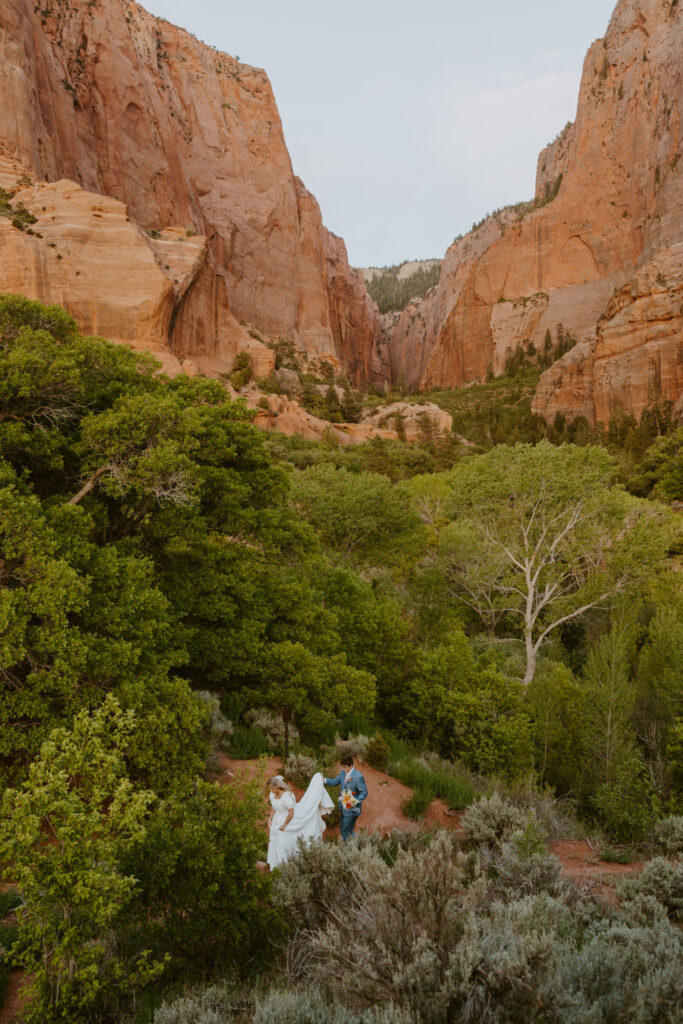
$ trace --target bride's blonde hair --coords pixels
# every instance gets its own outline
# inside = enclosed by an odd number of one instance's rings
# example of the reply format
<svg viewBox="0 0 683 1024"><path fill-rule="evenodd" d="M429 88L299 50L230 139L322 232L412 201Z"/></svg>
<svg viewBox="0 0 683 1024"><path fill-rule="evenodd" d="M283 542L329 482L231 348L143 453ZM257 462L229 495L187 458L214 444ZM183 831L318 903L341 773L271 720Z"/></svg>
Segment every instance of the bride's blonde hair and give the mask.
<svg viewBox="0 0 683 1024"><path fill-rule="evenodd" d="M268 780L268 786L272 789L277 789L285 791L291 791L291 788L285 781L282 775L277 775Z"/></svg>

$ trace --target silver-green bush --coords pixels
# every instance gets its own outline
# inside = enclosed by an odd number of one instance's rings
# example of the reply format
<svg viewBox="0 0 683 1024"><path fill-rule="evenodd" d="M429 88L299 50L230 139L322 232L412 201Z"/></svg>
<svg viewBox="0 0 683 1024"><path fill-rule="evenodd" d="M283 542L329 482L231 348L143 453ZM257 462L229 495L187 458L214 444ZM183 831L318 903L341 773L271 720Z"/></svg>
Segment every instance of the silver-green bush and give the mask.
<svg viewBox="0 0 683 1024"><path fill-rule="evenodd" d="M243 717L247 724L256 726L269 740L272 749L282 749L284 744L285 730L285 724L282 717L265 708L256 708L246 711ZM289 740L291 744L298 739L298 729L290 722L289 727Z"/></svg>
<svg viewBox="0 0 683 1024"><path fill-rule="evenodd" d="M221 750L227 750L234 730L232 722L225 717L220 707L220 699L218 695L209 691L195 691L196 698L206 705L209 713L208 729L212 746Z"/></svg>
<svg viewBox="0 0 683 1024"><path fill-rule="evenodd" d="M681 968L683 945L679 935L664 917L646 926L630 924L618 917L613 920L598 920L578 941L561 943L556 946L548 974L539 992L539 998L546 1011L548 1019L559 1024L610 1024L623 1021L629 1024L668 1024L681 1019L683 1007L683 972Z"/></svg>
<svg viewBox="0 0 683 1024"><path fill-rule="evenodd" d="M289 755L285 763L284 770L285 778L301 788L305 788L308 784L313 776L319 769L318 762L313 758L300 753L294 753Z"/></svg>
<svg viewBox="0 0 683 1024"><path fill-rule="evenodd" d="M299 991L291 990L272 991L257 1002L253 1019L255 1024L411 1024L410 1018L402 1011L392 1006L372 1008L361 1012L352 1011L337 1001L333 1002L325 998L319 990L313 989Z"/></svg>
<svg viewBox="0 0 683 1024"><path fill-rule="evenodd" d="M347 755L354 757L364 757L369 740L368 736L361 734L349 736L347 739L341 739L338 734L335 736L334 745L335 752L337 759Z"/></svg>
<svg viewBox="0 0 683 1024"><path fill-rule="evenodd" d="M523 811L509 801L504 799L494 792L490 797L483 797L466 810L462 818L462 827L473 842L495 847L512 838L513 833L524 829L533 813Z"/></svg>
<svg viewBox="0 0 683 1024"><path fill-rule="evenodd" d="M510 840L495 846L489 843L463 855L447 833L438 833L423 843L367 839L348 845L316 844L301 851L274 881L275 899L295 927L286 957L289 983L316 981L325 995L312 997L316 1012L331 998L348 1013L364 1006L400 1013L414 1024L675 1024L683 1009L682 939L665 910L677 900L676 864L656 862L637 879L616 907L559 876L559 861L524 844L524 831L516 830ZM311 1024L336 1017L293 1016L280 1001L281 1021ZM276 1024L275 1015L256 1024Z"/></svg>
<svg viewBox="0 0 683 1024"><path fill-rule="evenodd" d="M670 856L683 854L683 816L673 816L661 820L657 823L653 831L653 839L657 849L666 855Z"/></svg>
<svg viewBox="0 0 683 1024"><path fill-rule="evenodd" d="M229 1024L233 1019L233 1007L234 989L227 981L196 989L168 1003L163 1003L155 1012L153 1024Z"/></svg>
<svg viewBox="0 0 683 1024"><path fill-rule="evenodd" d="M667 912L674 920L683 921L683 860L679 859L672 861L658 856L647 862L640 874L624 880L619 887L619 894L622 899L631 899L646 895L653 896L666 908Z"/></svg>

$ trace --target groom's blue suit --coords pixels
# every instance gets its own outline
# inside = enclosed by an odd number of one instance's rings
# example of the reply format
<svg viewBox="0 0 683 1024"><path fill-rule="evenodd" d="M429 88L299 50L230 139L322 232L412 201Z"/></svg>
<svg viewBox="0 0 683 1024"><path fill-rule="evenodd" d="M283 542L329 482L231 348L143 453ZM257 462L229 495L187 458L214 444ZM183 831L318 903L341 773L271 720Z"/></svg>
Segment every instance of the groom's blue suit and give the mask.
<svg viewBox="0 0 683 1024"><path fill-rule="evenodd" d="M342 839L345 843L353 833L357 819L361 813L362 803L367 796L367 787L363 776L356 768L351 768L348 780L346 770L342 769L338 776L332 779L324 779L325 785L340 786L340 795L339 799L341 802L341 795L344 791L348 791L357 798L359 804L352 810L346 811L342 806L341 811L341 823L340 828Z"/></svg>

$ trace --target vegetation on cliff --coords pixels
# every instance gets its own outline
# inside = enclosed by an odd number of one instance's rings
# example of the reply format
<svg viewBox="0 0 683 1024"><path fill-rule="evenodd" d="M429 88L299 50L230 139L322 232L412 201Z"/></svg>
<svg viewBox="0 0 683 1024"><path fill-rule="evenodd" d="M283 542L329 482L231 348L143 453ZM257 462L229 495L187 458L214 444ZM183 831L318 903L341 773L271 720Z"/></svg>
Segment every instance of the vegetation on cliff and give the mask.
<svg viewBox="0 0 683 1024"><path fill-rule="evenodd" d="M366 280L368 294L377 304L381 314L403 310L415 299L424 298L431 288L435 287L439 279L441 264L440 260L423 261L425 265L418 264L408 273L401 273L405 263L379 269L374 268Z"/></svg>

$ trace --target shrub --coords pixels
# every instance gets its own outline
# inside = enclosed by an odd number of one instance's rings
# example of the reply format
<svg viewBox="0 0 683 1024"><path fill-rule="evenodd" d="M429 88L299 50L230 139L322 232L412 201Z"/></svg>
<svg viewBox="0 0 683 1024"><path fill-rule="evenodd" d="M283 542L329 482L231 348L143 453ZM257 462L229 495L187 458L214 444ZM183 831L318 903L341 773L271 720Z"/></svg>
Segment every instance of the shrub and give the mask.
<svg viewBox="0 0 683 1024"><path fill-rule="evenodd" d="M159 802L150 815L144 840L121 865L128 876L137 879L136 898L126 918L138 947L166 960L165 975L184 981L250 966L267 958L282 934L283 923L270 901L271 878L260 873L256 865L265 852L263 789L257 782L235 780L226 787L199 781Z"/></svg>
<svg viewBox="0 0 683 1024"><path fill-rule="evenodd" d="M243 387L253 379L253 368L251 358L247 350L242 350L237 353L230 376L230 380L234 387L238 389Z"/></svg>
<svg viewBox="0 0 683 1024"><path fill-rule="evenodd" d="M390 754L390 747L378 732L374 737L367 742L365 754L365 759L370 766L383 770L386 768Z"/></svg>
<svg viewBox="0 0 683 1024"><path fill-rule="evenodd" d="M365 879L367 884L379 884L386 876L389 870L379 854L376 841L366 838L362 832L353 843L312 843L300 847L296 855L282 865L273 878L273 902L282 912L294 930L322 926L328 917L340 912L358 887L357 879Z"/></svg>
<svg viewBox="0 0 683 1024"><path fill-rule="evenodd" d="M673 862L658 856L647 862L639 875L624 880L618 889L622 899L631 899L643 896L653 896L665 907L668 913L674 920L683 921L683 861L679 860Z"/></svg>
<svg viewBox="0 0 683 1024"><path fill-rule="evenodd" d="M269 740L257 726L235 726L230 741L230 752L233 757L240 759L254 759L271 752L271 744Z"/></svg>
<svg viewBox="0 0 683 1024"><path fill-rule="evenodd" d="M282 717L265 708L255 708L245 712L243 716L245 723L257 727L268 739L273 750L279 752L284 752L285 724ZM295 724L289 723L289 742L293 743L298 740L299 734Z"/></svg>
<svg viewBox="0 0 683 1024"><path fill-rule="evenodd" d="M371 1008L361 1012L351 1010L339 1003L325 998L318 989L309 989L304 991L283 990L271 992L257 1002L253 1019L255 1024L410 1024L410 1018L397 1008L392 1006Z"/></svg>
<svg viewBox="0 0 683 1024"><path fill-rule="evenodd" d="M409 824L400 829L393 829L390 834L382 839L378 847L378 851L383 860L391 867L395 864L400 851L407 851L425 847L433 840L440 830L438 826L428 829L416 824Z"/></svg>
<svg viewBox="0 0 683 1024"><path fill-rule="evenodd" d="M207 726L210 739L213 747L218 749L225 750L229 748L234 729L232 723L223 713L220 706L220 696L207 691L196 691L195 695L208 709L209 718Z"/></svg>
<svg viewBox="0 0 683 1024"><path fill-rule="evenodd" d="M410 798L406 799L402 805L402 811L410 820L416 820L422 817L432 801L432 795L427 791L417 787L413 792Z"/></svg>
<svg viewBox="0 0 683 1024"><path fill-rule="evenodd" d="M658 816L659 804L644 773L643 767L636 758L630 758L618 767L612 784L602 784L593 796L592 801L601 823L611 838L617 842L636 842L646 838L651 832Z"/></svg>
<svg viewBox="0 0 683 1024"><path fill-rule="evenodd" d="M442 832L425 848L399 854L394 868L383 877L367 880L358 876L356 892L336 918L310 937L311 969L341 998L358 1000L362 1004L394 1003L422 1024L444 1024L448 1021L532 1021L536 994L543 966L552 949L554 917L567 912L544 895L510 905L496 904L478 918L466 895L468 857L454 856L452 841ZM350 963L368 965L368 970L339 973L339 952L342 948Z"/></svg>
<svg viewBox="0 0 683 1024"><path fill-rule="evenodd" d="M153 1024L227 1024L232 1018L234 987L225 981L193 990L168 1003L163 1003L154 1013Z"/></svg>
<svg viewBox="0 0 683 1024"><path fill-rule="evenodd" d="M657 848L667 855L678 855L683 854L683 816L675 816L660 820L655 826L653 834L653 839Z"/></svg>
<svg viewBox="0 0 683 1024"><path fill-rule="evenodd" d="M338 760L342 757L348 755L352 757L365 757L367 746L369 742L369 737L361 733L356 735L351 735L346 739L341 738L338 734L335 737L333 746L334 754L334 759Z"/></svg>
<svg viewBox="0 0 683 1024"><path fill-rule="evenodd" d="M571 891L571 883L561 878L561 863L558 858L551 854L535 852L528 856L521 855L514 842L503 845L500 851L493 851L487 865L485 858L482 863L487 867L490 878L491 892L498 898L508 901L524 896L529 896L544 893L555 898L567 898Z"/></svg>
<svg viewBox="0 0 683 1024"><path fill-rule="evenodd" d="M522 784L504 787L497 786L498 794L508 799L518 807L533 814L540 823L547 837L551 839L570 838L577 838L581 831L572 802L564 797L561 801L546 790L539 790L532 785Z"/></svg>
<svg viewBox="0 0 683 1024"><path fill-rule="evenodd" d="M373 1007L375 1012L404 1013L412 1024L589 1024L663 1024L677 1020L683 994L683 976L680 971L681 938L654 897L645 893L616 907L597 904L588 892L560 879L557 860L535 852L523 858L515 841L466 855L456 852L451 836L439 831L433 838L408 835L407 845L359 836L357 844L313 844L284 866L274 885L275 898L295 928L286 957L290 977L317 978L326 993L344 1004ZM263 1022L336 1020L330 1008L325 1017L315 1016L326 1001L316 995L311 1004L280 1001L269 1005L279 1008L280 1016L265 1017ZM346 962L364 969L340 970L340 949ZM487 866L488 878L481 877L481 862Z"/></svg>
<svg viewBox="0 0 683 1024"><path fill-rule="evenodd" d="M516 831L523 830L528 823L529 815L494 792L490 798L483 797L466 811L462 819L462 825L472 842L498 847L504 842L510 839Z"/></svg>
<svg viewBox="0 0 683 1024"><path fill-rule="evenodd" d="M683 945L679 936L667 920L659 919L645 926L617 917L613 920L599 919L589 926L580 938L559 943L555 947L549 970L539 992L539 1002L544 1008L548 1019L559 1024L580 1024L624 1021L630 1024L662 1024L680 1019L680 1009L683 998L683 973L680 968Z"/></svg>
<svg viewBox="0 0 683 1024"><path fill-rule="evenodd" d="M45 1020L84 1021L98 1019L103 1008L115 1010L118 999L144 986L164 969L162 964L143 952L129 954L117 940L125 929L124 918L134 900L137 880L120 868L126 853L144 839L148 810L154 798L152 793L135 791L127 776L125 759L136 722L132 713L123 711L110 694L102 706L90 714L84 710L74 718L72 730L56 729L42 746L22 788L5 790L0 819L0 862L10 865L26 903L19 920L17 963L34 976L31 1002L22 1010L26 1020L42 1024ZM55 842L45 842L45 823L48 819Z"/></svg>
<svg viewBox="0 0 683 1024"><path fill-rule="evenodd" d="M289 754L284 767L284 777L301 788L307 787L313 775L320 770L318 763L315 758L299 753Z"/></svg>

